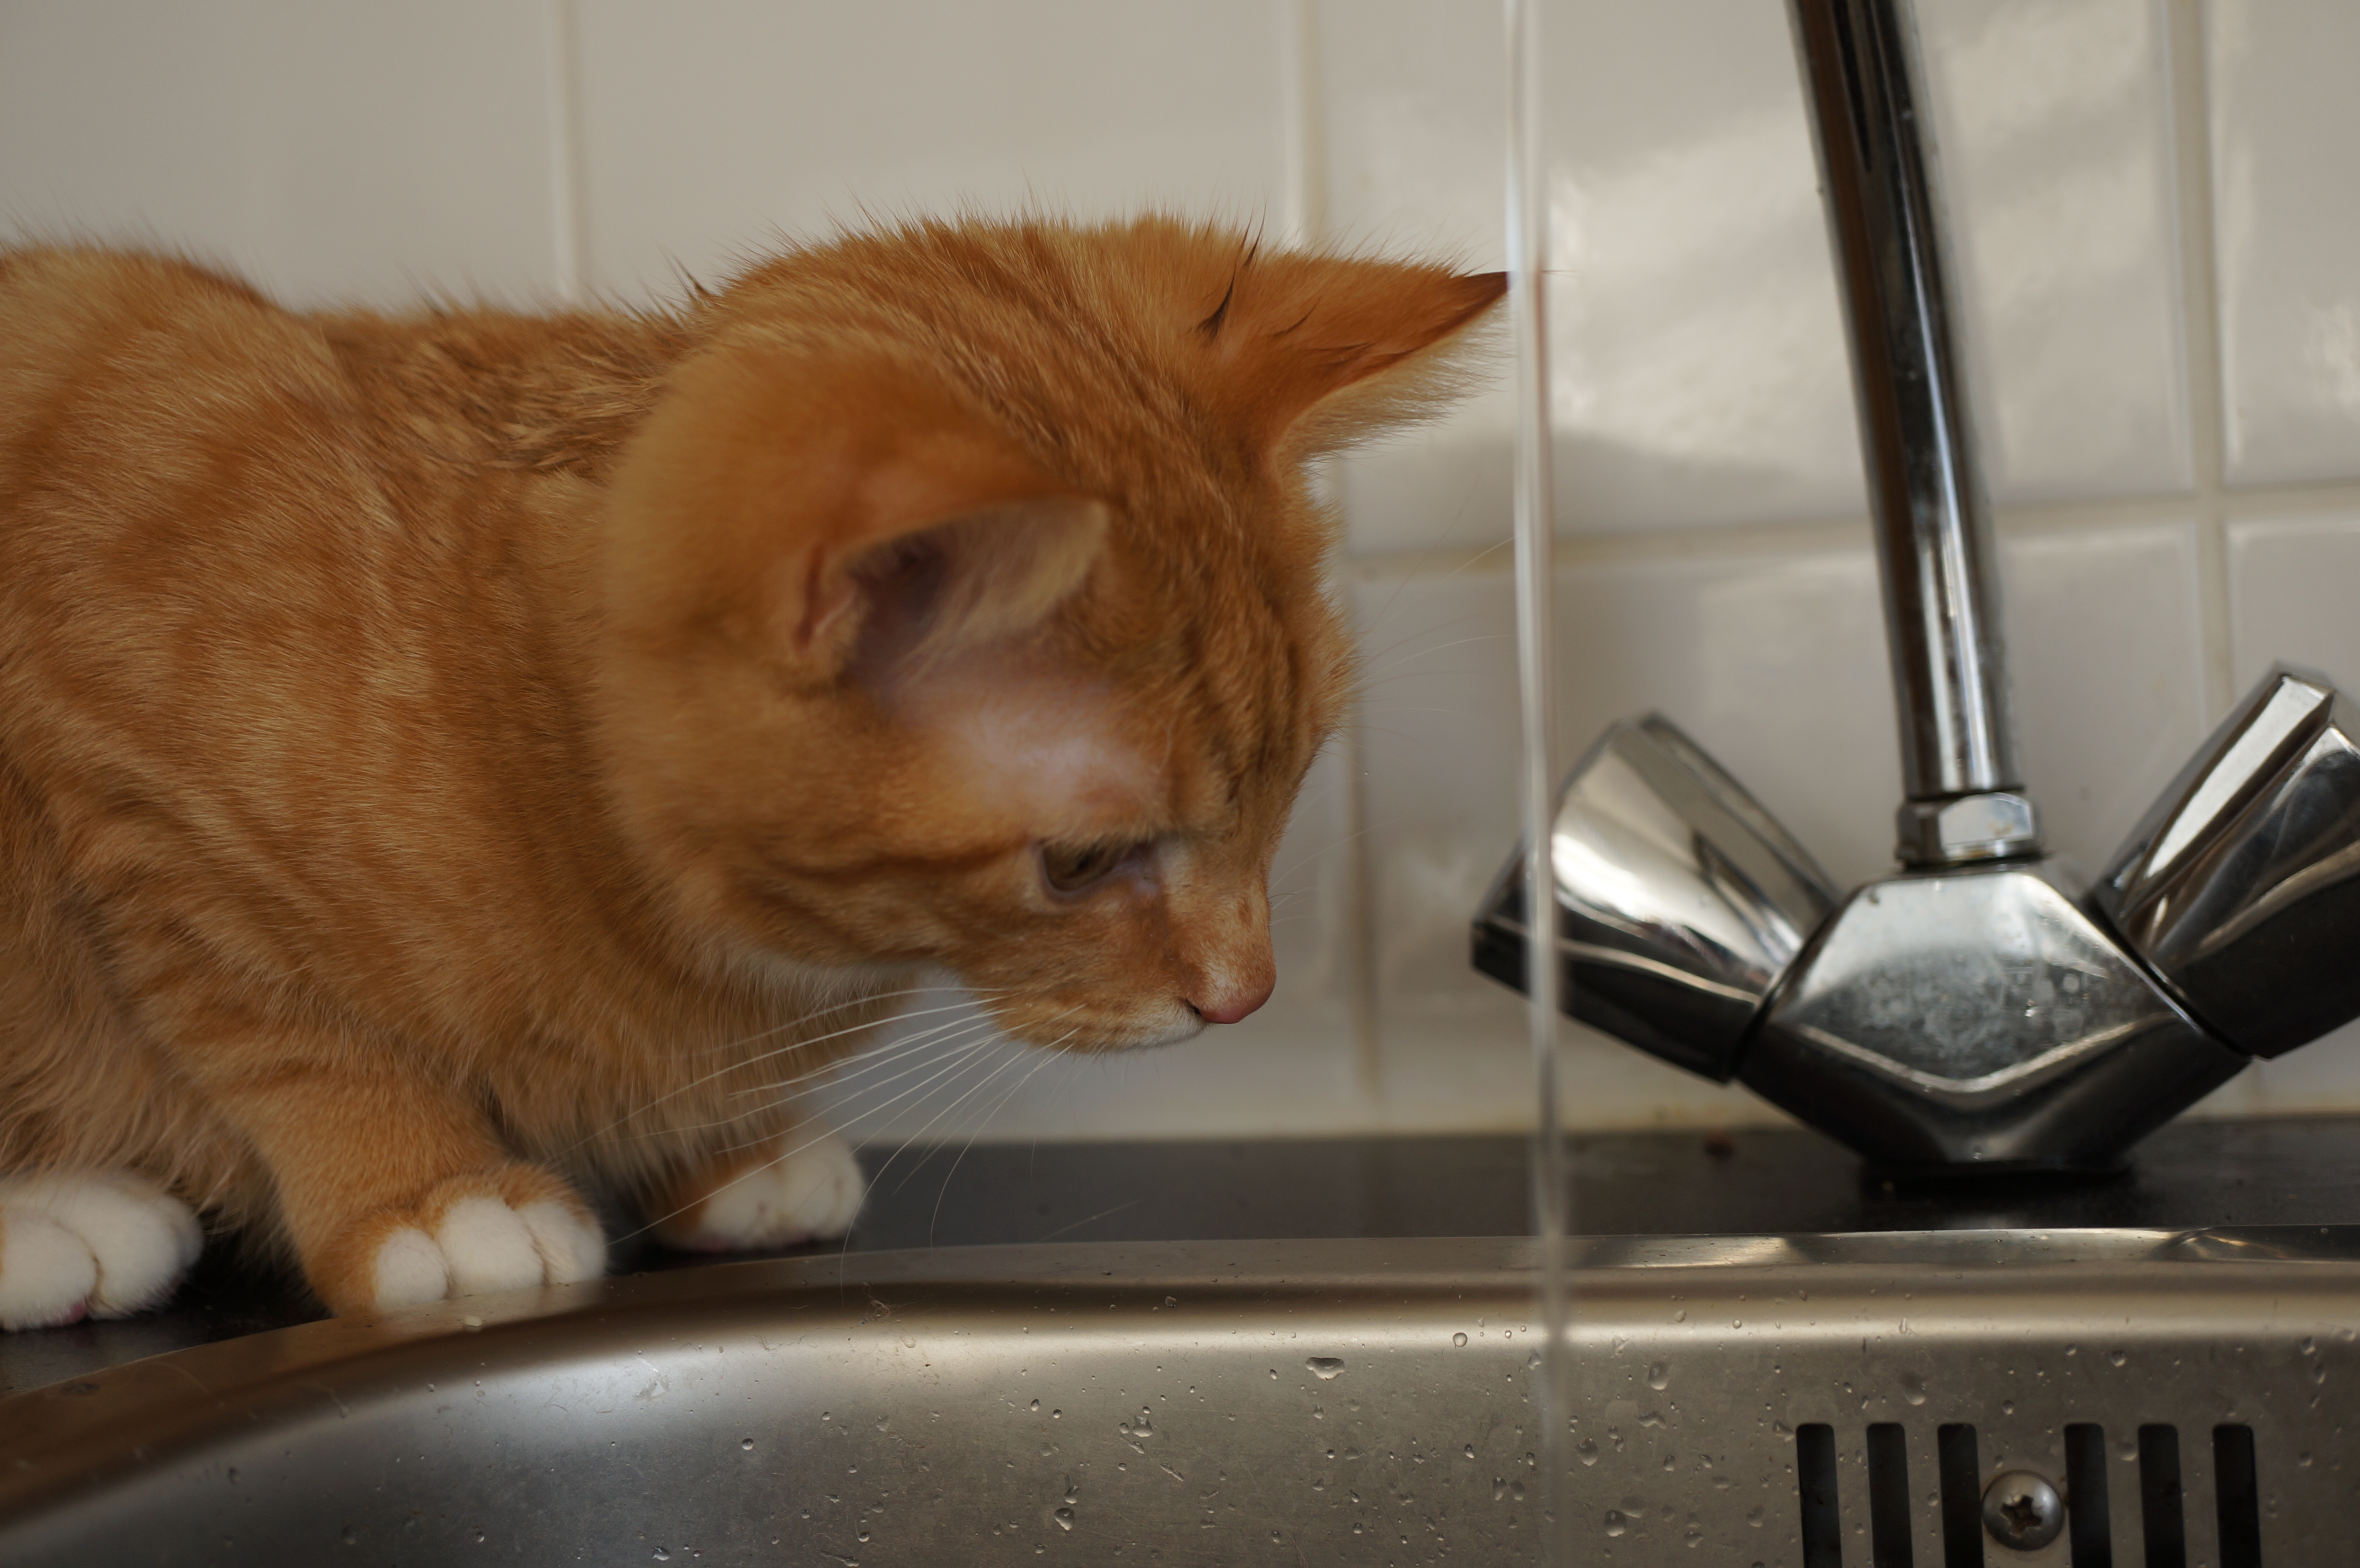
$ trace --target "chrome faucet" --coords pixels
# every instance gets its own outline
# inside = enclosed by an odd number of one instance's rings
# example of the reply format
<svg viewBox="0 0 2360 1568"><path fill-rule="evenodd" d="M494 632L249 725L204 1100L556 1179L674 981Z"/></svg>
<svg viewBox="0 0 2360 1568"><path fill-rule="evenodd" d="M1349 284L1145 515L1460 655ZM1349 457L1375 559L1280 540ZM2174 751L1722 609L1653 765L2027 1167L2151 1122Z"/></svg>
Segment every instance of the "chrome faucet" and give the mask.
<svg viewBox="0 0 2360 1568"><path fill-rule="evenodd" d="M1905 799L1897 815L1899 871L1841 897L1806 851L1692 741L1659 714L1614 724L1568 777L1549 834L1564 1011L1669 1062L1724 1083L1732 1078L1882 1165L1898 1169L2100 1169L2258 1056L2278 1056L2360 1015L2360 712L2318 675L2276 668L2213 733L2092 884L2047 851L2015 757L1991 526L1950 335L1935 184L1920 126L1913 30L1906 0L1789 0L1843 292L1899 720ZM1473 925L1475 967L1522 988L1530 934L1521 853L1498 877Z"/></svg>

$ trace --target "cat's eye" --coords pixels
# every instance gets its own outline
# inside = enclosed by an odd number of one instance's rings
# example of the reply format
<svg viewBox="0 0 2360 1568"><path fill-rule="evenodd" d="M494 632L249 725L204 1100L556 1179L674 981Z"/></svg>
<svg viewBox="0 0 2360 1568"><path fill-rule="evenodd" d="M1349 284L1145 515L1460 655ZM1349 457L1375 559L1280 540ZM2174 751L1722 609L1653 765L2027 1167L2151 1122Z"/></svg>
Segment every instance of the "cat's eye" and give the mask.
<svg viewBox="0 0 2360 1568"><path fill-rule="evenodd" d="M1116 873L1140 862L1150 846L1143 843L1109 842L1083 845L1042 844L1039 853L1043 879L1053 891L1065 895L1079 894L1109 879Z"/></svg>

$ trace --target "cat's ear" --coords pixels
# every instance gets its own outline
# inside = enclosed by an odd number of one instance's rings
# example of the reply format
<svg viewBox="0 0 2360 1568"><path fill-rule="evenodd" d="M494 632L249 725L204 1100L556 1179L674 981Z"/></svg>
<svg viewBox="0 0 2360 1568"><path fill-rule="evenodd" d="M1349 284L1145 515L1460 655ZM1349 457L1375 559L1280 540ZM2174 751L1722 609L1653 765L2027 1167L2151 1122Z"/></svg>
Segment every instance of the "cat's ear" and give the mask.
<svg viewBox="0 0 2360 1568"><path fill-rule="evenodd" d="M803 586L778 605L774 625L783 631L791 657L836 666L847 659L869 671L930 660L1034 627L1082 583L1101 549L1109 519L1107 506L1094 498L1027 485L1020 495L995 495L996 486L950 503L905 512L868 540L839 551L815 550L806 560Z"/></svg>
<svg viewBox="0 0 2360 1568"><path fill-rule="evenodd" d="M944 654L1033 627L1082 583L1101 550L1109 521L1105 504L1058 483L939 388L877 356L807 359L759 343L730 346L684 367L617 471L610 509L609 595L628 630L663 640L715 637L754 653L794 681L831 681L853 669Z"/></svg>
<svg viewBox="0 0 2360 1568"><path fill-rule="evenodd" d="M1293 460L1339 448L1376 430L1428 415L1462 389L1456 352L1507 290L1504 273L1457 275L1439 267L1302 255L1263 256L1251 247L1234 257L1215 298L1205 281L1195 289L1207 308L1188 328L1213 403L1251 444Z"/></svg>

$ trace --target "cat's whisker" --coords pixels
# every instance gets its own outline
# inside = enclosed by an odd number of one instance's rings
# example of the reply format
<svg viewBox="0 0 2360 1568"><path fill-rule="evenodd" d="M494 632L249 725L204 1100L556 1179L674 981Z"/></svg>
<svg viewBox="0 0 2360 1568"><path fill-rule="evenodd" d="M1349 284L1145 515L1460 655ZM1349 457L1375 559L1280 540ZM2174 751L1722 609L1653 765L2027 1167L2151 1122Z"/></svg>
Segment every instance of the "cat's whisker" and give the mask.
<svg viewBox="0 0 2360 1568"><path fill-rule="evenodd" d="M883 1172L900 1155L916 1145L937 1125L1012 1065L1023 1059L1023 1047L1018 1047L1008 1053L986 1073L915 1130L904 1138L895 1155L880 1169L878 1180L881 1181ZM923 1157L893 1190L899 1192L924 1163Z"/></svg>
<svg viewBox="0 0 2360 1568"><path fill-rule="evenodd" d="M920 1068L945 1041L922 1038L914 1040L888 1041L843 1062L832 1062L797 1076L732 1093L732 1096L763 1094L778 1095L761 1105L739 1108L713 1120L695 1124L673 1124L632 1134L633 1138L643 1139L676 1137L683 1133L744 1126L748 1121L797 1098L796 1086L838 1073L847 1081L914 1055L921 1057ZM733 1148L753 1147L762 1140L759 1138ZM860 1066L846 1072L846 1062L860 1062Z"/></svg>
<svg viewBox="0 0 2360 1568"><path fill-rule="evenodd" d="M1041 1065L1053 1059L1056 1050L1080 1031L1078 1024L1054 1040L1041 1046L1018 1045L1009 1057L949 1105L904 1140L904 1149L923 1137L945 1116L956 1111L959 1105L989 1083L991 1080L1018 1062L1023 1061L1028 1053L1034 1055L1039 1059L1019 1082L1029 1080L1032 1073L1038 1072ZM968 1143L972 1143L974 1135L969 1135ZM909 1178L904 1177L904 1185ZM978 1131L982 1124L978 1123ZM915 1174L914 1168L912 1174Z"/></svg>
<svg viewBox="0 0 2360 1568"><path fill-rule="evenodd" d="M987 1075L985 1079L970 1089L943 1113L939 1113L916 1132L904 1138L893 1155L890 1157L880 1168L876 1175L872 1180L872 1189L875 1181L881 1181L885 1171L921 1137L945 1115L971 1094L992 1076L1007 1065L1004 1062L1000 1068L995 1068L992 1074ZM1055 1048L1062 1045L1078 1032L1080 1026L1076 1025L1048 1046L1034 1048L1024 1047L1021 1042L1011 1042L1015 1048L1007 1061L1011 1062L1021 1060L1025 1051L1029 1049L1039 1050L1046 1060L1048 1054L1054 1051ZM1076 1004L1062 1010L1048 1019L1046 1023L1053 1023L1079 1010L1080 1004Z"/></svg>
<svg viewBox="0 0 2360 1568"><path fill-rule="evenodd" d="M712 1082L790 1051L803 1050L869 1029L884 1027L893 1019L880 1019L803 1040L725 1065L639 1105L610 1123L589 1133L557 1154L562 1159L600 1138L605 1138L672 1100ZM972 1004L965 1000L898 1017L904 1018L924 1017L937 1012L957 1012ZM785 1024L740 1042L747 1044L796 1025ZM934 987L922 987L892 995L918 994ZM640 1136L657 1136L664 1129L655 1129Z"/></svg>
<svg viewBox="0 0 2360 1568"><path fill-rule="evenodd" d="M963 1057L991 1042L992 1037L988 1035L953 1044L949 1041L937 1041L930 1051L903 1053L897 1062L913 1054L919 1058L887 1078L859 1085L859 1092L869 1092L898 1082L946 1058L936 1052L949 1050ZM803 1096L789 1082L772 1087L775 1097L716 1125L728 1126L757 1117L794 1102ZM768 1134L762 1134L732 1149L757 1147Z"/></svg>
<svg viewBox="0 0 2360 1568"><path fill-rule="evenodd" d="M813 1068L792 1077L730 1091L730 1098L770 1093L782 1087L836 1074L848 1078L869 1070L881 1054L893 1059L941 1044L945 1038L956 1038L962 1030L992 1027L993 1021L988 1017L950 1019L909 1036L895 1036L848 1056ZM850 1068L848 1063L863 1063L859 1068Z"/></svg>
<svg viewBox="0 0 2360 1568"><path fill-rule="evenodd" d="M747 1045L770 1038L782 1031L801 1028L830 1014L873 1003L927 994L944 988L937 985L920 985L868 996L856 996L836 1003L814 1008L797 1017L750 1035L716 1042L698 1049L695 1054L709 1055L740 1049Z"/></svg>
<svg viewBox="0 0 2360 1568"><path fill-rule="evenodd" d="M932 1247L942 1206L957 1169L986 1127L1051 1061L1067 1059L1054 1055L1054 1046L1041 1050L1040 1057L988 1110L970 1133L945 1173L929 1220L927 1245ZM1070 1031L1054 1045L1062 1045L1075 1031Z"/></svg>
<svg viewBox="0 0 2360 1568"><path fill-rule="evenodd" d="M948 1065L920 1083L860 1114L836 1122L833 1127L824 1127L814 1136L773 1155L770 1159L749 1166L721 1183L666 1213L646 1218L640 1226L623 1234L617 1240L628 1240L770 1169L922 1091L945 1075L962 1067L991 1043L987 1039L962 1047ZM727 1147L716 1152L729 1153L761 1146L760 1139ZM788 1096L773 1105L784 1105L794 1096Z"/></svg>

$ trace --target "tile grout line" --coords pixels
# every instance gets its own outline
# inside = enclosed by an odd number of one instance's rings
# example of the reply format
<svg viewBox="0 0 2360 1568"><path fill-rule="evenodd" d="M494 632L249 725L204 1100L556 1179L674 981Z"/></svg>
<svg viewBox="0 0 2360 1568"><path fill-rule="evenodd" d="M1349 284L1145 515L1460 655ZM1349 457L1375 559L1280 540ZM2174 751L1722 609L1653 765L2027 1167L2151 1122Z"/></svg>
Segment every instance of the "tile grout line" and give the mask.
<svg viewBox="0 0 2360 1568"><path fill-rule="evenodd" d="M2226 532L2225 412L2212 198L2211 112L2202 16L2197 0L2163 0L2178 229L2186 410L2195 497L2200 599L2198 630L2203 659L2208 714L2224 713L2234 698L2234 629Z"/></svg>
<svg viewBox="0 0 2360 1568"><path fill-rule="evenodd" d="M544 39L553 258L556 292L562 304L576 308L585 303L593 287L589 274L577 0L543 0Z"/></svg>
<svg viewBox="0 0 2360 1568"><path fill-rule="evenodd" d="M2002 539L2109 532L2167 524L2203 523L2207 517L2224 519L2233 505L2246 510L2260 505L2283 517L2360 510L2360 481L2246 485L2231 494L2224 486L2128 497L2103 497L2008 504L1994 508L1994 524ZM1560 568L1702 558L1801 556L1866 546L1865 514L1843 518L1558 535ZM1342 569L1353 582L1370 583L1428 572L1503 574L1509 570L1506 554L1497 540L1479 547L1427 546L1361 552L1345 557Z"/></svg>

